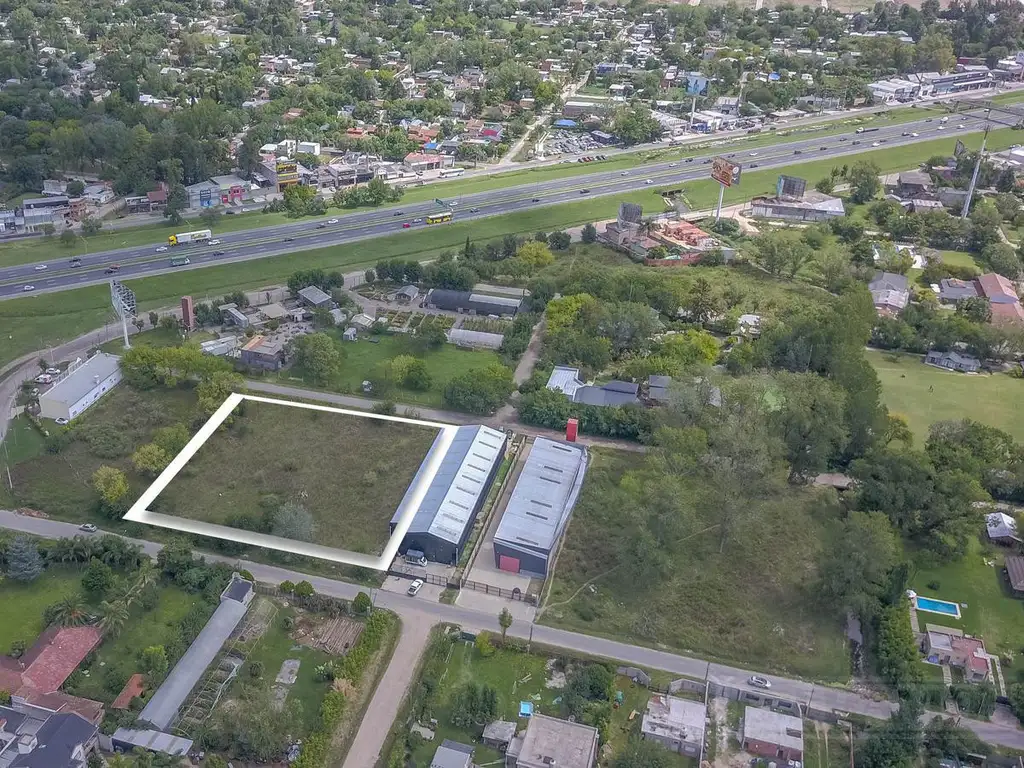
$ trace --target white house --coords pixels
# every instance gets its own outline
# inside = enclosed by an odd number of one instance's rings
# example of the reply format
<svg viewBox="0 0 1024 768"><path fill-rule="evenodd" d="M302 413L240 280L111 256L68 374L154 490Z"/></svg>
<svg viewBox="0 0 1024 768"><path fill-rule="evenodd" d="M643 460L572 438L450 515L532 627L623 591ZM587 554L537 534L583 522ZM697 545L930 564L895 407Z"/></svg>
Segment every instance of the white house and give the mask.
<svg viewBox="0 0 1024 768"><path fill-rule="evenodd" d="M122 378L119 356L100 352L59 379L55 385L39 397L40 414L43 418L71 420L82 413L120 382Z"/></svg>

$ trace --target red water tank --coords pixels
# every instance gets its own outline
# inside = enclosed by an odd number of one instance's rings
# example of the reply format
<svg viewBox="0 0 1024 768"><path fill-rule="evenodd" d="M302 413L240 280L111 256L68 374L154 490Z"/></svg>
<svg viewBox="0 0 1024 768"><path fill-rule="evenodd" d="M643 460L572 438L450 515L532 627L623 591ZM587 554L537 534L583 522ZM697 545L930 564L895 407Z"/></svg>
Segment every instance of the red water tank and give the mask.
<svg viewBox="0 0 1024 768"><path fill-rule="evenodd" d="M575 418L571 418L567 420L566 429L566 440L570 442L575 442L578 434L578 420Z"/></svg>

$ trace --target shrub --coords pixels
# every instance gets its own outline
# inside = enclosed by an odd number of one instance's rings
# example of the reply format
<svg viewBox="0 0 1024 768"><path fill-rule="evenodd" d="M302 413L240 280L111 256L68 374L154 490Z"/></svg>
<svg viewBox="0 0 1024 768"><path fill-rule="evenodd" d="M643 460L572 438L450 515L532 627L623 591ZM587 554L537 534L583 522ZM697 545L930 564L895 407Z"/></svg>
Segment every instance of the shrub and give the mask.
<svg viewBox="0 0 1024 768"><path fill-rule="evenodd" d="M257 660L250 663L249 668L249 675L254 679L258 679L262 677L264 669L263 663Z"/></svg>
<svg viewBox="0 0 1024 768"><path fill-rule="evenodd" d="M279 584L279 590L284 593L289 594L294 592L295 588L295 584L289 580L285 580Z"/></svg>

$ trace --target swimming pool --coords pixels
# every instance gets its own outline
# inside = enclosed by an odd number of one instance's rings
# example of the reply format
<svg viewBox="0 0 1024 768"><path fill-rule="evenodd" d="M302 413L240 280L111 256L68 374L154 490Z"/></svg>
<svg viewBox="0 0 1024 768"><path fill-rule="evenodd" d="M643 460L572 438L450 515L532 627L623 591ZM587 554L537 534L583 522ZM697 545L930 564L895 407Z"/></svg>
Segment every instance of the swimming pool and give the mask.
<svg viewBox="0 0 1024 768"><path fill-rule="evenodd" d="M960 608L957 603L918 596L914 598L915 608L920 611L931 612L953 617L957 619L961 618Z"/></svg>

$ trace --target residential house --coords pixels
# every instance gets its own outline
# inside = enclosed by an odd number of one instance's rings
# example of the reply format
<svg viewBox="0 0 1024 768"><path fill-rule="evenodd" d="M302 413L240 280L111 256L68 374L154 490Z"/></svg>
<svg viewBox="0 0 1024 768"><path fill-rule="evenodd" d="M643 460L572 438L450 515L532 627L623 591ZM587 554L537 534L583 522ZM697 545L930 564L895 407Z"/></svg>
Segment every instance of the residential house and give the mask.
<svg viewBox="0 0 1024 768"><path fill-rule="evenodd" d="M945 278L940 281L938 297L941 302L954 304L963 299L972 298L979 296L979 290L974 280L962 280L954 278Z"/></svg>
<svg viewBox="0 0 1024 768"><path fill-rule="evenodd" d="M982 640L965 635L961 629L927 624L925 635L925 652L929 661L960 668L968 682L984 682L989 680L990 672L989 656Z"/></svg>
<svg viewBox="0 0 1024 768"><path fill-rule="evenodd" d="M652 404L664 404L668 402L669 393L669 389L672 383L672 377L665 375L649 375L647 382L647 395L648 401Z"/></svg>
<svg viewBox="0 0 1024 768"><path fill-rule="evenodd" d="M505 757L505 768L593 768L597 755L599 736L596 728L535 713L530 719L524 737L516 736L509 744Z"/></svg>
<svg viewBox="0 0 1024 768"><path fill-rule="evenodd" d="M973 373L978 371L981 367L981 361L976 358L953 351L941 352L936 350L932 350L927 353L925 360L926 364L966 373Z"/></svg>
<svg viewBox="0 0 1024 768"><path fill-rule="evenodd" d="M925 197L931 192L934 185L932 179L927 173L920 171L908 171L899 173L898 178L898 190L900 197L905 199Z"/></svg>
<svg viewBox="0 0 1024 768"><path fill-rule="evenodd" d="M740 740L743 749L752 754L789 761L803 761L803 723L801 718L767 709L751 706L745 706Z"/></svg>
<svg viewBox="0 0 1024 768"><path fill-rule="evenodd" d="M656 742L673 752L692 757L699 757L703 743L706 713L706 709L703 703L666 695L651 695L641 725L642 739Z"/></svg>
<svg viewBox="0 0 1024 768"><path fill-rule="evenodd" d="M996 511L986 515L986 532L989 540L1002 545L1013 546L1020 544L1023 540L1019 537L1017 522L1015 518L1005 513Z"/></svg>
<svg viewBox="0 0 1024 768"><path fill-rule="evenodd" d="M1024 310L1012 282L1004 276L994 273L980 275L976 280L980 294L989 300L992 313L991 322L995 325L1003 325L1024 323Z"/></svg>
<svg viewBox="0 0 1024 768"><path fill-rule="evenodd" d="M876 311L882 317L894 317L899 315L906 306L909 300L909 284L906 275L883 272L877 272L869 284L869 288Z"/></svg>
<svg viewBox="0 0 1024 768"><path fill-rule="evenodd" d="M280 341L268 339L261 335L256 335L243 346L240 351L240 361L243 365L264 370L278 370L284 365L285 357L285 351L284 344Z"/></svg>
<svg viewBox="0 0 1024 768"><path fill-rule="evenodd" d="M73 712L66 713L46 714L23 710L19 707L0 706L0 764L6 768L86 768L90 756L97 752L98 725Z"/></svg>
<svg viewBox="0 0 1024 768"><path fill-rule="evenodd" d="M472 768L474 747L446 739L445 739L435 752L430 764L430 768Z"/></svg>

